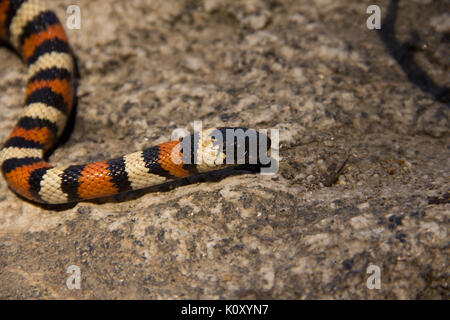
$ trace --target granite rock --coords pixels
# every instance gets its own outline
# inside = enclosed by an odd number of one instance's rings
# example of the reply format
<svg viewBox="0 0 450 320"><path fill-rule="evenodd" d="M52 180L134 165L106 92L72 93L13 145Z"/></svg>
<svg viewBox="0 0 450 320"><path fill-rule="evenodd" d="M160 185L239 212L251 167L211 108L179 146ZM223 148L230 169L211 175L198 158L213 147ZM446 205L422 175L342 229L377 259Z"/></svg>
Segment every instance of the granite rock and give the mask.
<svg viewBox="0 0 450 320"><path fill-rule="evenodd" d="M309 1L256 0L240 2L226 0L110 1L76 1L82 12L81 29L67 30L79 66L78 109L72 135L49 157L52 164L84 163L122 155L168 140L176 128L192 129L193 121L201 121L204 127L243 125L259 129L278 129L280 134L280 169L274 177L231 170L106 199L56 208L40 207L19 199L0 178L0 297L6 299L54 298L223 299L448 299L450 153L449 124L448 1L400 1L398 5L378 0L385 23L379 32L366 27L368 1L329 0ZM2 111L0 117L0 140L7 138L22 108L26 68L10 50L0 50L0 83ZM71 291L66 285L69 265L81 268L81 289ZM381 289L369 289L367 285L369 265L379 266ZM75 1L51 3L62 21L67 18L66 8ZM396 28L389 34L389 18Z"/></svg>

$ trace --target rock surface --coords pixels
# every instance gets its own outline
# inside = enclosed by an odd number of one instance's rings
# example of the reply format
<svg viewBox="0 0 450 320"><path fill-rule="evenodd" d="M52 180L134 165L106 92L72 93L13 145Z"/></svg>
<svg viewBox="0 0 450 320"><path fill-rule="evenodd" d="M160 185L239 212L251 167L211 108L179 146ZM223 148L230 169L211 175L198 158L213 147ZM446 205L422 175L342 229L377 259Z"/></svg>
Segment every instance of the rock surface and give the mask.
<svg viewBox="0 0 450 320"><path fill-rule="evenodd" d="M168 140L175 128L192 129L192 121L202 121L203 126L239 125L280 130L280 168L276 176L221 174L183 181L142 192L50 210L25 202L14 195L0 178L0 299L40 298L239 299L326 299L409 299L424 298L449 299L449 222L450 158L448 86L449 82L449 6L447 1L400 1L398 6L379 0L382 17L394 14L395 37L385 31L368 30L366 9L373 1L339 0L302 1L258 0L239 2L228 0L180 1L81 1L81 30L67 30L79 65L78 111L72 136L49 157L53 164L81 163L117 156ZM22 108L26 68L15 55L4 48L0 53L1 101L0 140L6 139ZM81 271L81 290L70 290L66 285L68 266L77 265ZM380 267L381 289L368 290L369 265ZM62 21L67 18L66 9L74 1L58 1L54 9Z"/></svg>

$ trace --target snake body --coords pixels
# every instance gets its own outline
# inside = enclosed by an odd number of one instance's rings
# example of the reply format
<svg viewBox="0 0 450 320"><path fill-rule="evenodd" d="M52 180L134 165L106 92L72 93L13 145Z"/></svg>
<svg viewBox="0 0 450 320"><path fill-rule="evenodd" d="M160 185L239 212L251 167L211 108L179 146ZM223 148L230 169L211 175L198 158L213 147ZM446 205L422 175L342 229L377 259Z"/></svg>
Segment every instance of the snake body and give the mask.
<svg viewBox="0 0 450 320"><path fill-rule="evenodd" d="M200 164L187 164L182 161L174 161L173 154L181 159L183 155L182 139L171 141L117 158L93 163L55 167L45 160L47 153L55 144L63 132L74 105L75 93L75 61L71 51L65 31L55 14L47 9L38 0L0 0L0 39L9 42L28 66L28 73L25 100L25 107L16 125L4 144L0 152L0 164L3 175L11 189L28 200L40 203L59 204L103 197L160 184L170 179L182 178L201 172L218 169L225 164L225 151L217 148L211 133L218 130L210 129L199 132L199 142L191 148L196 150L195 157L209 158L210 161L200 161ZM223 132L227 129L235 130L239 128L218 128Z"/></svg>

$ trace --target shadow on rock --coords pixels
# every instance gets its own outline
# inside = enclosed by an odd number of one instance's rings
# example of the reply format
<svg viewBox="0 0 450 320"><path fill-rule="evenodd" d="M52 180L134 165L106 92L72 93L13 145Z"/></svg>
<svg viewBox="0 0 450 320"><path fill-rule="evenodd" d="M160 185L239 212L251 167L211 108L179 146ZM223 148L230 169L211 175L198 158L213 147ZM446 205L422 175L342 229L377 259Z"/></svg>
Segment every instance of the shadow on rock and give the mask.
<svg viewBox="0 0 450 320"><path fill-rule="evenodd" d="M395 23L397 19L398 11L398 0L391 0L386 16L381 25L381 29L377 30L382 41L392 57L395 59L407 76L409 80L423 91L433 96L435 100L442 102L450 106L450 88L443 86L439 86L414 60L414 52L417 50L420 39L418 33L414 29L411 33L411 39L403 43L399 43L396 39L395 34Z"/></svg>

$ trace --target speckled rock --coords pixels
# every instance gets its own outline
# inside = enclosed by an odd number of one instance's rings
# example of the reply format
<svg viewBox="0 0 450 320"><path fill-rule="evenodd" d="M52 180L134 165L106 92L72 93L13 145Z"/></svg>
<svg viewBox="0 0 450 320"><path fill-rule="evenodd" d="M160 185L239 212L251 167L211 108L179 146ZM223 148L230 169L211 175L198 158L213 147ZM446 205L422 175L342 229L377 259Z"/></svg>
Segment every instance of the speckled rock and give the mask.
<svg viewBox="0 0 450 320"><path fill-rule="evenodd" d="M226 0L108 1L79 1L82 15L81 30L67 30L79 65L78 111L72 135L51 156L49 161L60 166L118 156L168 140L175 128L192 129L193 121L202 121L203 127L234 125L280 130L280 169L274 177L230 170L107 199L48 209L22 201L8 189L4 180L0 179L0 299L45 298L240 299L244 298L287 299L406 299L425 298L448 299L450 152L449 129L448 1L400 1L396 8L388 1L378 1L384 18L395 10L395 39L382 32L366 29L366 8L374 1L338 0L304 1L256 0L240 2ZM26 69L15 55L5 49L0 50L0 105L0 141L6 139L22 108ZM69 265L81 268L81 288L72 290L66 286ZM367 287L369 265L379 266L381 288L372 290ZM50 2L60 19L65 19L66 9L73 1Z"/></svg>

